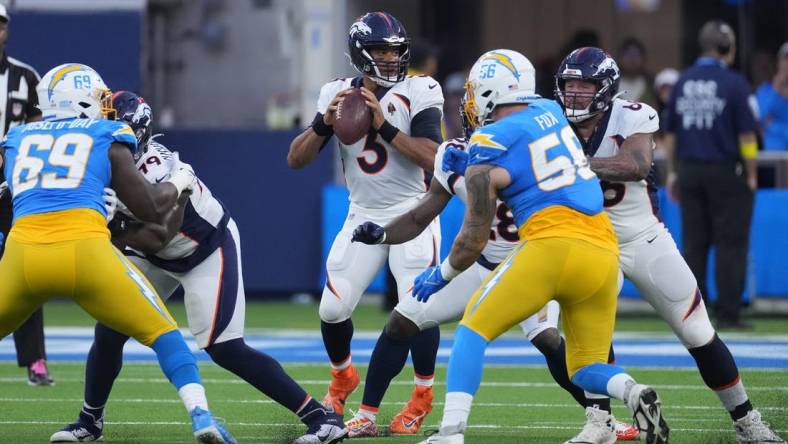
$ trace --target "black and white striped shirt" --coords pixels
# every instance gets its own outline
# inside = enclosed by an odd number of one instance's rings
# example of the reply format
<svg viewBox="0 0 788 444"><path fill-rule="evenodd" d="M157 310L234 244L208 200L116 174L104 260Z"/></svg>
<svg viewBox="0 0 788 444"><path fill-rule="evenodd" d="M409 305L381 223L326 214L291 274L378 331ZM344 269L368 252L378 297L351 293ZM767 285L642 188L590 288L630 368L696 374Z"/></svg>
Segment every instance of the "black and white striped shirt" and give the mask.
<svg viewBox="0 0 788 444"><path fill-rule="evenodd" d="M5 135L11 128L25 123L31 118L41 115L41 110L37 107L38 101L36 90L40 77L34 68L16 59L9 57L3 53L0 63L0 135ZM0 201L0 231L7 235L11 222L11 200L8 192ZM0 183L5 180L2 169L0 169Z"/></svg>

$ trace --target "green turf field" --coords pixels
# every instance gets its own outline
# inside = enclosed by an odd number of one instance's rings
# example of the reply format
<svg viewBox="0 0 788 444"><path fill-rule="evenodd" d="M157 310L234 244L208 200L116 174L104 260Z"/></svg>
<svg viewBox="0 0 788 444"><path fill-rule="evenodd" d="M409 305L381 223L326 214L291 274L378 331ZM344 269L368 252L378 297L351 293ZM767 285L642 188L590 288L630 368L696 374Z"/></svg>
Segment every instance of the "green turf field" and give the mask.
<svg viewBox="0 0 788 444"><path fill-rule="evenodd" d="M498 366L485 369L484 383L475 400L466 443L561 443L575 434L585 421L583 412L566 393L554 385L547 369L521 366ZM107 409L105 443L191 443L189 419L175 391L164 379L156 363L128 363L117 381ZM30 387L25 384L24 372L10 361L0 364L0 422L6 442L23 443L44 443L55 430L75 419L82 402L84 363L52 362L50 367L57 381L56 387ZM714 394L706 389L696 371L691 369L652 369L629 367L628 371L639 380L655 386L663 399L665 415L672 429L671 443L734 443L734 432L730 421ZM231 374L211 363L200 363L212 410L223 418L241 443L288 442L305 430L291 413L273 403ZM744 369L741 374L753 402L779 433L788 437L788 371ZM316 307L285 304L249 304L246 324L252 328L316 328ZM385 425L407 399L412 388L412 371L407 368L392 386L381 409L378 422ZM323 365L290 365L285 368L314 395L323 396L328 380L328 370ZM45 313L47 326L90 325L90 320L66 303L47 306ZM354 318L358 330L378 330L386 317L377 307L362 306ZM624 318L618 322L618 331L666 331L664 324L653 318ZM439 367L436 377L435 410L427 419L425 429L434 429L440 420L444 391L445 367ZM756 332L788 334L788 323L778 319L756 320ZM419 435L358 440L365 443L413 443L425 438ZM348 406L356 409L361 397L361 389L349 399ZM183 308L175 303L172 311L183 325ZM619 418L627 419L627 411L618 403L614 411ZM367 368L360 366L362 380Z"/></svg>
<svg viewBox="0 0 788 444"><path fill-rule="evenodd" d="M476 398L466 442L473 443L563 442L579 430L584 422L583 413L562 390L554 387L547 371L539 368L492 367L485 370L484 383ZM107 408L105 441L113 443L191 443L188 418L175 392L162 376L156 364L126 364ZM58 380L55 387L27 387L19 369L11 364L0 365L1 396L0 415L4 436L14 436L12 442L27 443L46 442L51 433L75 418L81 405L84 367L78 363L54 363L51 367ZM665 404L664 413L672 429L672 443L734 443L733 430L726 413L722 411L715 396L705 389L695 371L630 369L633 376L656 386ZM227 421L228 426L241 442L287 442L303 430L292 414L269 401L225 371L212 364L201 364L213 412ZM747 371L744 377L752 399L769 421L784 434L788 431L788 391L785 372ZM312 365L288 365L287 370L313 394L322 394L327 383L327 369ZM380 420L384 425L406 400L411 390L410 373L406 370L392 387L381 409ZM445 386L436 386L436 410L425 422L432 429L439 420ZM420 435L358 440L367 443L415 443ZM361 397L359 391L351 397L349 405L356 407ZM617 406L614 413L621 418L627 418L625 408ZM444 381L445 368L440 368L437 381Z"/></svg>

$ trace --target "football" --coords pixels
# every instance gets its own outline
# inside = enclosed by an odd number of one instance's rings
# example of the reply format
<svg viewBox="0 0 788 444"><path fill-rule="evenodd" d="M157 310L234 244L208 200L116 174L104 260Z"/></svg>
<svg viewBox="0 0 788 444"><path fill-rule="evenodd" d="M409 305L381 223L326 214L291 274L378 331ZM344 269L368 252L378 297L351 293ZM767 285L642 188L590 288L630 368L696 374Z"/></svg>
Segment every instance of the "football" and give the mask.
<svg viewBox="0 0 788 444"><path fill-rule="evenodd" d="M354 88L344 96L342 100L338 103L335 120L333 126L335 134L342 144L347 145L352 145L367 135L371 126L372 114L370 109L366 104L365 99L361 92L361 88Z"/></svg>

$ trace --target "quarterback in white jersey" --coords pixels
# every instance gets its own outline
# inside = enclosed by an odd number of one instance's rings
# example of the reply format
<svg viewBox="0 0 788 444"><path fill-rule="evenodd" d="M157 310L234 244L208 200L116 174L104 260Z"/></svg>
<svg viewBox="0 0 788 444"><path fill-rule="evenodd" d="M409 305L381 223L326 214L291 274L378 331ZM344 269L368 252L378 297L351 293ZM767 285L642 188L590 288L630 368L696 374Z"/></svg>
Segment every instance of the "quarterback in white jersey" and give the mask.
<svg viewBox="0 0 788 444"><path fill-rule="evenodd" d="M319 312L324 342L332 369L332 378L324 403L343 413L345 399L361 383L358 373L351 363L350 345L353 332L351 316L362 295L386 261L395 277L400 301L411 301L410 289L421 268L439 261L440 233L438 220L431 221L429 228L409 242L391 247L387 245L371 246L351 242L351 234L359 221L371 221L383 225L415 206L427 190L426 180L433 167L435 152L441 141L440 124L442 116L443 98L440 85L429 76L406 76L410 43L404 28L396 18L386 12L372 12L359 17L350 28L348 39L348 54L352 64L362 75L358 78L333 80L322 87L317 105L317 114L311 126L292 141L288 155L288 165L298 169L311 162L331 138L337 106L351 88L360 88L373 116L369 135L350 146L338 142L346 182L350 192L350 209L344 225L333 242L326 264L327 278L322 295ZM436 330L429 341L415 340L413 347L437 347L439 338ZM421 353L414 353L414 368L426 375L432 375L434 369L419 370Z"/></svg>
<svg viewBox="0 0 788 444"><path fill-rule="evenodd" d="M671 235L659 219L652 159L654 146L653 137L659 126L657 111L645 104L618 99L619 70L615 61L601 49L587 47L574 50L564 59L556 74L556 94L590 161L591 168L601 180L604 196L604 205L614 227L619 243L621 273L639 289L643 297L670 326L695 360L704 383L715 392L735 423L738 443L785 442L770 431L749 401L731 353L717 335L711 324L695 278L677 248ZM593 435L593 425L589 424L588 432L594 437L585 436L583 442L596 442L600 435Z"/></svg>
<svg viewBox="0 0 788 444"><path fill-rule="evenodd" d="M171 296L178 287L182 285L189 327L199 347L207 352L214 362L243 379L261 392L298 415L309 431L295 443L331 443L342 439L347 433L340 416L328 411L290 378L273 358L248 346L244 340L245 297L241 267L240 237L237 226L224 206L198 178L193 177L192 192L183 194L162 225L139 222L122 203L118 203L118 211L110 225L114 243L123 249L126 255L165 300ZM78 421L52 436L52 442L71 441L92 441L100 439L103 423L103 409L122 364L122 349L128 337L98 323L94 343L88 356L85 388L85 405ZM142 148L136 163L138 169L150 183L159 183L169 178L172 162L178 162L178 155L150 137L151 109L141 98L130 92L122 91L113 95L113 104L121 120L125 120L135 132ZM101 424L98 428L82 422Z"/></svg>

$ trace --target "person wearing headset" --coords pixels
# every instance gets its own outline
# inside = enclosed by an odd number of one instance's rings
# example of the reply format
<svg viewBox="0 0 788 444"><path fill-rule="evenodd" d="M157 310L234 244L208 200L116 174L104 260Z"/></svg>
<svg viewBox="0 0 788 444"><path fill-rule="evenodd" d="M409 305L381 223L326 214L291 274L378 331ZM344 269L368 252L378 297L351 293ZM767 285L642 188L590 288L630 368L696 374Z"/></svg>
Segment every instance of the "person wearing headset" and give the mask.
<svg viewBox="0 0 788 444"><path fill-rule="evenodd" d="M706 275L708 254L712 245L716 248L715 281L718 293L716 304L717 328L747 329L752 327L741 319L740 309L746 271L750 226L755 192L757 187L757 129L750 86L743 76L729 68L735 59L736 41L732 28L722 21L714 20L706 23L699 32L701 55L694 64L682 73L673 90L665 111L665 145L668 162L668 190L670 198L680 201L685 259L696 277L701 291L706 299Z"/></svg>

